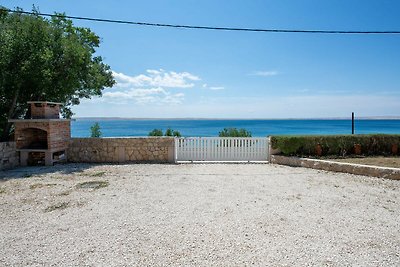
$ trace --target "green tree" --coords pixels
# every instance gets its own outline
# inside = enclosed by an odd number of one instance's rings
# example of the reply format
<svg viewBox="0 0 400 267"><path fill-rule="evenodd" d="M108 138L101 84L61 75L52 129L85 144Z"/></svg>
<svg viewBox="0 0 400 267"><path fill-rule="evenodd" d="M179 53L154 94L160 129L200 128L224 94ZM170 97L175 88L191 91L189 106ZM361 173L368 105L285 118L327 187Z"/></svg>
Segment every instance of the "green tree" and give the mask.
<svg viewBox="0 0 400 267"><path fill-rule="evenodd" d="M170 128L168 128L165 132L165 134L163 135L168 136L173 136L173 130Z"/></svg>
<svg viewBox="0 0 400 267"><path fill-rule="evenodd" d="M71 106L79 104L81 99L101 95L104 88L113 86L115 82L109 66L103 63L103 59L99 56L94 56L96 49L100 43L100 38L88 28L75 27L71 20L67 19L64 14L57 14L50 19L39 16L37 10L33 10L33 15L9 12L4 8L0 6L0 140L8 140L12 130L8 118L21 118L29 114L27 101L49 101L65 103L61 112L65 118L72 117ZM15 11L22 11L20 8Z"/></svg>
<svg viewBox="0 0 400 267"><path fill-rule="evenodd" d="M101 128L98 122L95 122L90 128L91 133L91 137L93 138L97 138L102 136Z"/></svg>
<svg viewBox="0 0 400 267"><path fill-rule="evenodd" d="M148 136L163 136L163 133L161 129L156 129L152 130L151 132L149 132Z"/></svg>
<svg viewBox="0 0 400 267"><path fill-rule="evenodd" d="M178 131L174 130L173 132L173 136L176 137L181 137L181 133Z"/></svg>
<svg viewBox="0 0 400 267"><path fill-rule="evenodd" d="M251 132L246 130L247 129L240 128L242 129L232 128L225 128L220 132L219 133L219 137L252 137L252 136Z"/></svg>
<svg viewBox="0 0 400 267"><path fill-rule="evenodd" d="M149 132L148 136L166 136L170 137L174 136L177 137L181 137L181 133L179 131L173 130L170 128L168 128L163 135L163 133L161 129L155 129L150 132Z"/></svg>
<svg viewBox="0 0 400 267"><path fill-rule="evenodd" d="M171 136L177 137L181 137L181 133L180 132L176 130L172 130L171 128L168 128L165 133L164 136L168 136L173 137Z"/></svg>

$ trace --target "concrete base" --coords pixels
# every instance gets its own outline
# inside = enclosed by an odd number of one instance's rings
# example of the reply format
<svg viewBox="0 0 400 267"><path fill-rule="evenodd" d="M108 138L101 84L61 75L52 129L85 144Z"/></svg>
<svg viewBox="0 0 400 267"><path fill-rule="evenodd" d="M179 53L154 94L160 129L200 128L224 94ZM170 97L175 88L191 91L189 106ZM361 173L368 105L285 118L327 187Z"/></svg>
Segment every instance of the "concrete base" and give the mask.
<svg viewBox="0 0 400 267"><path fill-rule="evenodd" d="M16 150L20 152L20 165L23 166L28 166L28 163L29 153L34 152L40 152L45 153L45 166L53 166L54 164L55 163L61 161L60 159L53 159L53 155L54 153L64 151L64 153L65 157L62 160L66 160L66 150L58 150L54 151L46 150L35 150L27 149L24 149L20 150Z"/></svg>

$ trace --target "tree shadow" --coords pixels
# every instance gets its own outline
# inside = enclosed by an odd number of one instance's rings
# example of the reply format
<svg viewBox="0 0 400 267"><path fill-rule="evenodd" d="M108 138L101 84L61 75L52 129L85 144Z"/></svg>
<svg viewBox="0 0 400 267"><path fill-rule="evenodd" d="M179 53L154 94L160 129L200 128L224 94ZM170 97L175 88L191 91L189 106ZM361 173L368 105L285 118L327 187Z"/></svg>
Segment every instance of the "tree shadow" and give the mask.
<svg viewBox="0 0 400 267"><path fill-rule="evenodd" d="M27 178L38 175L53 174L57 173L66 175L71 174L78 174L84 172L84 171L100 164L86 163L67 163L65 164L57 164L53 166L38 166L18 167L14 169L0 171L0 181L4 181L12 179L16 179Z"/></svg>

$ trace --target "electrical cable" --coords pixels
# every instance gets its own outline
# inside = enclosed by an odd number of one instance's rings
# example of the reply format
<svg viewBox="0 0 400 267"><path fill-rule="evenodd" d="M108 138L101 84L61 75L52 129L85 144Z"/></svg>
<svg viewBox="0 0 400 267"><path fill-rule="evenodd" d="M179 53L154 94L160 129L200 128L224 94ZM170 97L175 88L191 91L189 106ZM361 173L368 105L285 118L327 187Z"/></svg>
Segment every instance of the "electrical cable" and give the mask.
<svg viewBox="0 0 400 267"><path fill-rule="evenodd" d="M254 32L279 33L297 33L320 34L385 34L400 34L400 31L395 31L391 30L387 31L354 31L332 30L302 30L280 29L273 29L251 28L220 27L202 26L172 24L140 22L106 19L72 16L53 14L43 13L29 12L17 10L7 10L8 12L25 14L32 15L36 15L50 17L62 17L70 19L79 20L110 23L125 24L144 26L176 28L186 29L207 30L231 31Z"/></svg>

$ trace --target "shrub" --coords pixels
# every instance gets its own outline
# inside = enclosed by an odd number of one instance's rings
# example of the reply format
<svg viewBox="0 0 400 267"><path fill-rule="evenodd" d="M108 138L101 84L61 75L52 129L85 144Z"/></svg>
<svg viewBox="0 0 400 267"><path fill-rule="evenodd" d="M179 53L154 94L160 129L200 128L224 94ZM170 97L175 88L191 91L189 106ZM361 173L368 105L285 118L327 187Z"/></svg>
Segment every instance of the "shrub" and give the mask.
<svg viewBox="0 0 400 267"><path fill-rule="evenodd" d="M154 129L150 132L149 132L148 136L163 136L163 133L161 129Z"/></svg>
<svg viewBox="0 0 400 267"><path fill-rule="evenodd" d="M247 129L240 128L242 129L232 128L225 128L220 132L219 133L219 137L250 137L252 136L250 131L245 130Z"/></svg>
<svg viewBox="0 0 400 267"><path fill-rule="evenodd" d="M165 134L163 135L163 133L161 129L156 129L152 130L149 134L149 136L164 136L172 137L172 136L177 137L181 137L181 133L179 131L173 130L170 128L168 128L165 132Z"/></svg>
<svg viewBox="0 0 400 267"><path fill-rule="evenodd" d="M173 132L173 136L177 137L181 137L181 133L179 131L175 131L175 129Z"/></svg>
<svg viewBox="0 0 400 267"><path fill-rule="evenodd" d="M100 129L101 129L99 124L100 123L96 122L90 127L91 135L92 139L93 137L96 138L101 137L102 133Z"/></svg>
<svg viewBox="0 0 400 267"><path fill-rule="evenodd" d="M181 133L179 131L173 130L170 128L168 128L165 133L164 136L168 136L181 137Z"/></svg>
<svg viewBox="0 0 400 267"><path fill-rule="evenodd" d="M316 156L316 146L319 145L322 147L322 156L346 156L354 153L354 146L357 144L361 145L361 151L363 155L390 155L392 152L392 145L400 145L400 135L395 135L376 134L372 135L341 135L319 136L271 136L271 145L273 149L279 149L283 155L292 156Z"/></svg>

